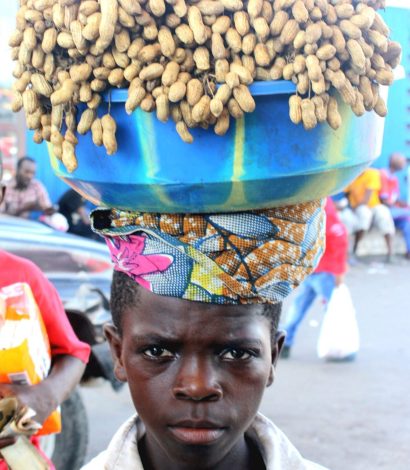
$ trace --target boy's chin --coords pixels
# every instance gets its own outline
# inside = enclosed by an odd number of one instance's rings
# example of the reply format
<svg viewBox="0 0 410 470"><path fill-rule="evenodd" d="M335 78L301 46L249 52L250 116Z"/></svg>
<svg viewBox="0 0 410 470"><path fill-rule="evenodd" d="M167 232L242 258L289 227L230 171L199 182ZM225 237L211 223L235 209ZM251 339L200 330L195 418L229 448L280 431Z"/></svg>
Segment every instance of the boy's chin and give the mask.
<svg viewBox="0 0 410 470"><path fill-rule="evenodd" d="M222 430L222 433L215 433L215 435L193 436L189 439L183 439L174 435L166 440L166 444L163 440L164 449L169 458L176 463L182 464L197 469L209 469L213 468L226 457L236 444L236 442L231 442L227 430ZM202 441L200 444L198 441Z"/></svg>
<svg viewBox="0 0 410 470"><path fill-rule="evenodd" d="M170 455L170 459L177 464L188 468L192 467L196 470L203 470L215 468L225 456L219 447L214 444L212 445L190 445L186 444L181 446L181 450L177 453L176 449L172 449L172 455ZM230 451L226 451L227 454Z"/></svg>

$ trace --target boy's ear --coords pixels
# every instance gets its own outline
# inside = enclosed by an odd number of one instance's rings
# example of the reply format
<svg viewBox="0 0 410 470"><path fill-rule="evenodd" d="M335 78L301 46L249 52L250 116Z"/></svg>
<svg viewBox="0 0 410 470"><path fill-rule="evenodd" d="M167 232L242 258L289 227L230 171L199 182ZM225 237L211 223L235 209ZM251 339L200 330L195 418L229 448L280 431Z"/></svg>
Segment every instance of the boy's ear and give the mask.
<svg viewBox="0 0 410 470"><path fill-rule="evenodd" d="M270 373L267 385L267 387L273 383L275 374L276 365L282 349L284 342L286 334L282 331L277 331L274 339L272 343L272 353L271 360L272 360Z"/></svg>
<svg viewBox="0 0 410 470"><path fill-rule="evenodd" d="M125 369L122 363L122 357L121 353L122 349L122 342L121 337L117 329L114 325L110 324L105 324L103 328L105 336L109 344L114 364L114 372L115 376L119 381L123 382L127 382L127 377Z"/></svg>

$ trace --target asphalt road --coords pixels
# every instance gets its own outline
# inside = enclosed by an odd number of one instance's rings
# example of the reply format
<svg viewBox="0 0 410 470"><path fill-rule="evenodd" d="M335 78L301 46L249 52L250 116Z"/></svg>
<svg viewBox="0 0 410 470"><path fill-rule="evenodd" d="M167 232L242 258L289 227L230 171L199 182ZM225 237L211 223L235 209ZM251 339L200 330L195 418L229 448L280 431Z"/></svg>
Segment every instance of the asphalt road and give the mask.
<svg viewBox="0 0 410 470"><path fill-rule="evenodd" d="M351 269L347 279L355 303L361 335L361 349L354 363L326 363L316 357L316 345L322 313L320 302L315 304L300 330L290 359L280 361L274 385L267 390L262 406L262 412L274 420L301 452L308 458L324 465L333 470L410 470L410 263L403 262L390 267L371 262ZM83 389L83 396L89 413L91 430L88 458L94 456L105 447L115 430L134 411L126 387L119 393L112 392L107 385L96 388Z"/></svg>

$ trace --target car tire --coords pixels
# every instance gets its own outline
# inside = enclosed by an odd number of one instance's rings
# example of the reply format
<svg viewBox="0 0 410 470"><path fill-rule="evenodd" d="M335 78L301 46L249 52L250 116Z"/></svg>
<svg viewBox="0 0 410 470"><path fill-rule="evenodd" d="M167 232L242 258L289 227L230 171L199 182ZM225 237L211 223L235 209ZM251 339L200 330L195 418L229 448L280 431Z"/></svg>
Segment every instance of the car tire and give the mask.
<svg viewBox="0 0 410 470"><path fill-rule="evenodd" d="M62 429L61 433L49 436L45 436L42 440L42 446L44 451L52 461L57 470L79 470L84 462L87 450L88 440L88 421L85 408L80 394L76 389L65 402L61 405Z"/></svg>

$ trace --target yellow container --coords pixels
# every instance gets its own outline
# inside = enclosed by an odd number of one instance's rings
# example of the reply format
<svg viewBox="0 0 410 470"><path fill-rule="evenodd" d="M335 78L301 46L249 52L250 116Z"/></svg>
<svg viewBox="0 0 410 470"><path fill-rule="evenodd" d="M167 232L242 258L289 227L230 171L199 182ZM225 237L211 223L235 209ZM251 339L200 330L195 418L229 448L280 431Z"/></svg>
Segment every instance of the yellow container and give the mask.
<svg viewBox="0 0 410 470"><path fill-rule="evenodd" d="M34 385L42 381L48 374L51 364L51 352L47 332L40 312L29 285L25 283L17 283L0 289L0 383L9 383L29 385ZM56 433L61 431L61 416L59 410L55 410L47 419L37 435Z"/></svg>

